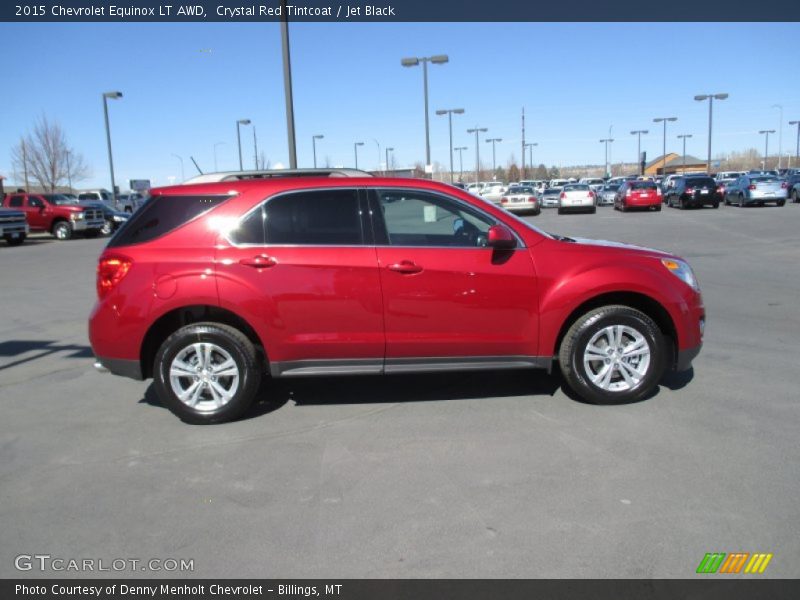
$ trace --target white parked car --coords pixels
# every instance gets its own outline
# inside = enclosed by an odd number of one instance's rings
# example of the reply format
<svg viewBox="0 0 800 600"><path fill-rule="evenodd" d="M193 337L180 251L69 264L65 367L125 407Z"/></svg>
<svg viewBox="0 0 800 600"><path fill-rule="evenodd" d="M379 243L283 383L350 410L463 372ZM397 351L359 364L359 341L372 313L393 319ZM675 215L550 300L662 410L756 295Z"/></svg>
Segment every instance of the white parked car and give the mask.
<svg viewBox="0 0 800 600"><path fill-rule="evenodd" d="M553 179L549 181L548 187L551 188L558 187L562 187L570 183L571 182L567 179Z"/></svg>
<svg viewBox="0 0 800 600"><path fill-rule="evenodd" d="M501 181L493 181L491 182L486 182L480 194L483 198L496 204L500 204L500 201L503 195L508 189Z"/></svg>
<svg viewBox="0 0 800 600"><path fill-rule="evenodd" d="M586 184L596 193L605 185L605 181L601 178L582 178L577 182L581 184Z"/></svg>
<svg viewBox="0 0 800 600"><path fill-rule="evenodd" d="M577 183L574 184L568 184L564 186L559 198L558 214L562 214L569 211L575 211L596 213L596 193L590 189L589 185Z"/></svg>

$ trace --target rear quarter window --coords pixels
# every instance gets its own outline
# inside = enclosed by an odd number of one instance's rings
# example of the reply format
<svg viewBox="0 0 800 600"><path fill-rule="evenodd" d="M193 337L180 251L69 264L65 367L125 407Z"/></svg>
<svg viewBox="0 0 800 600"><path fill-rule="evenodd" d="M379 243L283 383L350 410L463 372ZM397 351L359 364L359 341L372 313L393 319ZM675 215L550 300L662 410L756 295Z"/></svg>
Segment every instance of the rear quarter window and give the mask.
<svg viewBox="0 0 800 600"><path fill-rule="evenodd" d="M108 244L108 248L140 244L158 238L176 229L210 210L230 198L231 196L194 195L190 196L159 196L153 197L132 216L117 232Z"/></svg>

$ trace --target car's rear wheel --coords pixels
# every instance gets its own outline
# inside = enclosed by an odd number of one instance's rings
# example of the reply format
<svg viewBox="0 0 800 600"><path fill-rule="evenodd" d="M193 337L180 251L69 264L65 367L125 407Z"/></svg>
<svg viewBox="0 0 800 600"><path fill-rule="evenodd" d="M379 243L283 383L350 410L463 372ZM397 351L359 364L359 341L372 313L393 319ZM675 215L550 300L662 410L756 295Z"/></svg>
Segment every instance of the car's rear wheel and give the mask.
<svg viewBox="0 0 800 600"><path fill-rule="evenodd" d="M561 215L564 214L564 211L560 206L557 211L557 214Z"/></svg>
<svg viewBox="0 0 800 600"><path fill-rule="evenodd" d="M712 208L714 209L718 209L719 207L719 203L718 201L714 201L712 204Z"/></svg>
<svg viewBox="0 0 800 600"><path fill-rule="evenodd" d="M71 226L68 222L64 221L59 221L53 226L52 231L53 236L57 239L62 241L69 240L72 236L73 231Z"/></svg>
<svg viewBox="0 0 800 600"><path fill-rule="evenodd" d="M685 199L686 198L681 197L679 200L679 209L682 210L686 210L688 207L688 205Z"/></svg>
<svg viewBox="0 0 800 600"><path fill-rule="evenodd" d="M741 209L742 208L744 207L744 198L743 194L739 194L738 201L738 205Z"/></svg>
<svg viewBox="0 0 800 600"><path fill-rule="evenodd" d="M156 390L163 403L174 413L186 422L196 424L208 424L229 421L241 416L253 402L260 383L262 371L254 345L246 336L233 327L216 323L198 323L183 327L171 335L165 340L156 354L153 370Z"/></svg>
<svg viewBox="0 0 800 600"><path fill-rule="evenodd" d="M796 189L792 191L792 199L793 203L797 203L800 202L800 195Z"/></svg>
<svg viewBox="0 0 800 600"><path fill-rule="evenodd" d="M610 404L630 402L641 399L653 391L664 372L666 364L667 346L663 335L654 321L641 311L623 305L612 305L593 309L576 320L565 335L559 350L559 362L562 373L569 387L585 400L600 404Z"/></svg>
<svg viewBox="0 0 800 600"><path fill-rule="evenodd" d="M785 204L785 200L780 200L776 203L778 207L783 207Z"/></svg>
<svg viewBox="0 0 800 600"><path fill-rule="evenodd" d="M6 236L5 240L9 246L18 246L24 243L25 239L26 239L26 235L22 234L17 237Z"/></svg>
<svg viewBox="0 0 800 600"><path fill-rule="evenodd" d="M655 206L655 210L658 212L660 212L662 210L662 206L663 205L659 204Z"/></svg>

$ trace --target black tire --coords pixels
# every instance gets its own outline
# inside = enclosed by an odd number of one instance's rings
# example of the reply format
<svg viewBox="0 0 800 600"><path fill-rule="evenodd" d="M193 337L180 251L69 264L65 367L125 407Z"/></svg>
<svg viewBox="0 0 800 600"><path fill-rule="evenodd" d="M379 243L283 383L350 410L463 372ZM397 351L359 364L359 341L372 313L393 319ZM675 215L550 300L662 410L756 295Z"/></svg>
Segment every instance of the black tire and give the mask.
<svg viewBox="0 0 800 600"><path fill-rule="evenodd" d="M783 207L785 204L785 200L780 200L776 203L778 207Z"/></svg>
<svg viewBox="0 0 800 600"><path fill-rule="evenodd" d="M659 205L655 206L655 210L656 212L660 212L662 209L662 207L660 203Z"/></svg>
<svg viewBox="0 0 800 600"><path fill-rule="evenodd" d="M800 195L796 189L792 191L792 195L791 195L793 204L794 203L796 203L800 202Z"/></svg>
<svg viewBox="0 0 800 600"><path fill-rule="evenodd" d="M154 360L153 370L155 387L159 397L170 410L185 422L193 424L208 424L226 422L240 417L252 404L260 385L263 368L258 358L258 354L252 342L240 331L227 325L209 322L202 322L183 327L168 337L160 347ZM193 407L181 400L174 391L170 376L171 365L180 354L188 351L196 343L204 343L212 345L228 354L235 364L238 375L238 384L231 398L219 407ZM212 383L198 380L206 374L200 371L192 383L188 375L180 381L189 381L189 388L196 383L200 390L200 396L212 396ZM232 386L233 378L221 383L223 389L226 383ZM196 402L211 402L207 399ZM221 382L225 376L218 376Z"/></svg>
<svg viewBox="0 0 800 600"><path fill-rule="evenodd" d="M744 198L743 194L739 194L738 202L738 206L739 208L743 208L745 204L744 203Z"/></svg>
<svg viewBox="0 0 800 600"><path fill-rule="evenodd" d="M596 214L596 207L592 207L589 211L590 214Z"/></svg>
<svg viewBox="0 0 800 600"><path fill-rule="evenodd" d="M718 209L719 207L719 203L718 201L714 201L712 204L712 208L714 209Z"/></svg>
<svg viewBox="0 0 800 600"><path fill-rule="evenodd" d="M14 238L10 237L10 236L5 238L8 245L13 247L14 246L18 246L23 244L27 236L23 235L18 236L20 237Z"/></svg>
<svg viewBox="0 0 800 600"><path fill-rule="evenodd" d="M688 206L684 198L682 196L679 200L679 209L681 210L685 210L689 207Z"/></svg>
<svg viewBox="0 0 800 600"><path fill-rule="evenodd" d="M559 360L560 368L568 386L584 400L599 404L617 404L637 401L645 397L655 389L665 370L668 351L668 345L655 322L647 315L630 307L621 305L610 305L593 309L577 319L566 333L559 349ZM639 382L627 389L604 389L591 381L590 375L584 363L584 353L592 338L610 326L623 326L633 331L646 341L650 354ZM621 366L617 367L609 366L611 373L609 385L620 386L630 385L621 380ZM600 370L604 369L602 361L589 361L593 364L600 362ZM614 360L612 353L608 360Z"/></svg>
<svg viewBox="0 0 800 600"><path fill-rule="evenodd" d="M560 206L557 211L557 214L562 215L564 214L564 211Z"/></svg>
<svg viewBox="0 0 800 600"><path fill-rule="evenodd" d="M724 195L724 199L723 201L726 206L729 206L730 204L729 198L727 194Z"/></svg>
<svg viewBox="0 0 800 600"><path fill-rule="evenodd" d="M55 238L59 240L64 241L71 239L73 232L72 227L69 222L65 221L59 221L53 225L52 229L52 233Z"/></svg>

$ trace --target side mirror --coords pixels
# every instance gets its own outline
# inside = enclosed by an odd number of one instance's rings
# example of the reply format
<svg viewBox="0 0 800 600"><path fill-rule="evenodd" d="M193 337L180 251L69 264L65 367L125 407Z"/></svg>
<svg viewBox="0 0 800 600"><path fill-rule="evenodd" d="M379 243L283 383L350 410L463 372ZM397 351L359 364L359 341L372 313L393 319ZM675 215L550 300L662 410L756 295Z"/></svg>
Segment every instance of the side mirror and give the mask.
<svg viewBox="0 0 800 600"><path fill-rule="evenodd" d="M488 231L487 246L498 249L510 249L516 247L517 242L512 232L508 228L503 225L492 225Z"/></svg>

